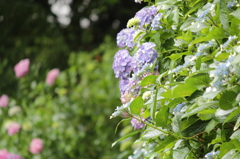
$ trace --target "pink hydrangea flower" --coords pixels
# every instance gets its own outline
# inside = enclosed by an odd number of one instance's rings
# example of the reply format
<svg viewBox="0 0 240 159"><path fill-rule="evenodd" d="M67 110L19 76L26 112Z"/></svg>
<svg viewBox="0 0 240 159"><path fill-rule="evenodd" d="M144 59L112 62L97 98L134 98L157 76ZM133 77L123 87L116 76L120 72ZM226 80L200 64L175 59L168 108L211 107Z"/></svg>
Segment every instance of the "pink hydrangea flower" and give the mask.
<svg viewBox="0 0 240 159"><path fill-rule="evenodd" d="M29 70L30 60L28 59L24 59L22 60L14 66L15 75L19 78L22 77L27 74Z"/></svg>
<svg viewBox="0 0 240 159"><path fill-rule="evenodd" d="M48 72L46 80L46 83L51 86L52 84L53 86L53 84L58 76L59 76L60 72L60 70L55 68L56 69L52 69L52 70Z"/></svg>
<svg viewBox="0 0 240 159"><path fill-rule="evenodd" d="M9 99L7 95L3 94L0 98L0 107L6 107L8 105L9 101Z"/></svg>
<svg viewBox="0 0 240 159"><path fill-rule="evenodd" d="M7 159L7 158L9 154L7 150L6 149L2 149L1 151L0 149L0 159Z"/></svg>
<svg viewBox="0 0 240 159"><path fill-rule="evenodd" d="M7 130L8 128L8 134L11 136L19 132L21 128L21 125L16 122L12 122L8 127Z"/></svg>
<svg viewBox="0 0 240 159"><path fill-rule="evenodd" d="M43 148L43 141L42 140L38 138L34 138L33 140L32 138L32 142L31 140L29 151L34 154L37 154L41 152Z"/></svg>

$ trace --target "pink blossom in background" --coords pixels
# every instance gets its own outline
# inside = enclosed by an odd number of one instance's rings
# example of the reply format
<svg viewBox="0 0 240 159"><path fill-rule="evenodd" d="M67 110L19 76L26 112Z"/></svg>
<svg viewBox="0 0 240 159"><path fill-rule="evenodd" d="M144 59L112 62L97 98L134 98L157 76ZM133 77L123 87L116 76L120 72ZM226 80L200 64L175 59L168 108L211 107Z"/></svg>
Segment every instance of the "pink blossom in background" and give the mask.
<svg viewBox="0 0 240 159"><path fill-rule="evenodd" d="M21 125L16 122L12 122L8 127L7 130L8 128L8 134L11 136L19 132L21 128Z"/></svg>
<svg viewBox="0 0 240 159"><path fill-rule="evenodd" d="M1 151L0 149L0 159L7 159L7 158L9 154L7 150L6 149L2 149Z"/></svg>
<svg viewBox="0 0 240 159"><path fill-rule="evenodd" d="M41 152L43 148L43 141L42 140L38 138L34 138L33 140L32 138L32 142L31 140L29 151L34 154L37 154Z"/></svg>
<svg viewBox="0 0 240 159"><path fill-rule="evenodd" d="M8 96L4 94L0 97L0 107L6 107L8 105L9 101Z"/></svg>
<svg viewBox="0 0 240 159"><path fill-rule="evenodd" d="M30 60L28 59L24 59L22 60L14 66L15 75L19 78L22 77L27 74L29 70Z"/></svg>
<svg viewBox="0 0 240 159"><path fill-rule="evenodd" d="M55 68L56 69L52 69L52 70L48 72L46 80L46 83L51 86L52 84L53 86L53 84L58 76L59 76L60 72L60 70Z"/></svg>

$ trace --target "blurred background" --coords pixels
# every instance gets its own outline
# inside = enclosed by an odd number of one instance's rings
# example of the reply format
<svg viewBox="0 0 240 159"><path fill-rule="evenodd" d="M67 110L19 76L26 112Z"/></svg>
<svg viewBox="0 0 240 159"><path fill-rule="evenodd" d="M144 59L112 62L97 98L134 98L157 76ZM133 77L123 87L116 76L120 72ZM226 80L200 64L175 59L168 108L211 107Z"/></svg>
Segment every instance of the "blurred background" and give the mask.
<svg viewBox="0 0 240 159"><path fill-rule="evenodd" d="M121 154L122 150L127 148L127 145L122 147L116 146L111 149L111 144L119 138L121 127L117 134L114 133L116 125L120 119L108 119L116 107L120 105L118 83L113 73L112 64L114 55L118 49L115 41L117 33L122 29L126 27L127 21L134 16L136 12L142 8L145 4L137 4L132 0L0 0L0 95L5 94L9 96L9 103L7 107L0 109L1 118L0 123L1 128L0 133L1 138L0 143L0 149L6 149L10 152L18 154L26 158L49 158L53 159L66 158L81 158L85 159L92 158L102 158L106 159L119 158L123 158L128 154ZM13 68L19 61L26 58L30 59L30 69L27 75L21 78L16 78ZM44 150L39 154L34 155L29 152L29 144L32 139L37 137L42 139L44 143ZM45 80L48 72L54 68L60 68L60 75L52 86L46 85ZM21 131L13 136L9 136L6 129L6 124L11 121L16 121L21 124ZM11 112L16 106L22 108L14 113Z"/></svg>

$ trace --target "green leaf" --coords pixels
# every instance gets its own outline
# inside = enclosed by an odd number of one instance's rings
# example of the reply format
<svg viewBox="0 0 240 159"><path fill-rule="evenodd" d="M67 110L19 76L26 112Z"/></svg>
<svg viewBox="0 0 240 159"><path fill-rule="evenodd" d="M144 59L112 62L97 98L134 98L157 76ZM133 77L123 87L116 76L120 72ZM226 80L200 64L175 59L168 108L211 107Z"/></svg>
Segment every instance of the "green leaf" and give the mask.
<svg viewBox="0 0 240 159"><path fill-rule="evenodd" d="M205 129L205 130L208 134L213 128L214 130L215 126L219 123L217 122L216 121L212 119L208 124Z"/></svg>
<svg viewBox="0 0 240 159"><path fill-rule="evenodd" d="M203 121L199 120L193 124L186 129L182 132L183 136L187 137L191 137L204 131L206 127L206 126L208 123L208 121Z"/></svg>
<svg viewBox="0 0 240 159"><path fill-rule="evenodd" d="M232 15L236 18L240 19L240 8L238 8L238 9L231 13L229 14Z"/></svg>
<svg viewBox="0 0 240 159"><path fill-rule="evenodd" d="M115 144L116 146L116 143L130 137L134 135L143 131L145 130L137 130L139 131L134 131L125 135L116 141L112 144L112 148Z"/></svg>
<svg viewBox="0 0 240 159"><path fill-rule="evenodd" d="M166 106L162 106L158 113L157 112L156 119L156 125L164 128L165 127L167 126L168 121L169 117L168 119L169 115L169 108Z"/></svg>
<svg viewBox="0 0 240 159"><path fill-rule="evenodd" d="M178 148L180 149L173 150L173 158L175 159L179 158L177 159L183 159L187 158L188 155L190 150L189 149L188 147L184 147L182 148Z"/></svg>
<svg viewBox="0 0 240 159"><path fill-rule="evenodd" d="M170 55L169 58L176 61L176 60L180 58L184 55L190 55L193 53L189 52L182 52L184 53L172 54Z"/></svg>
<svg viewBox="0 0 240 159"><path fill-rule="evenodd" d="M225 142L224 144L223 142L220 148L220 152L219 157L221 158L230 151L230 150L235 148L234 144L233 144L230 142Z"/></svg>
<svg viewBox="0 0 240 159"><path fill-rule="evenodd" d="M158 89L158 87L155 92L153 104L152 102L152 106L150 112L151 116L154 122L155 118L155 116L157 103Z"/></svg>
<svg viewBox="0 0 240 159"><path fill-rule="evenodd" d="M178 140L176 138L172 136L167 136L169 137L165 137L167 138L163 140L165 141L160 142L158 147L155 148L154 152L160 152L166 148L167 146L169 148L174 146L174 141Z"/></svg>
<svg viewBox="0 0 240 159"><path fill-rule="evenodd" d="M163 134L164 134L164 133L156 129L150 128L151 129L147 129L141 138L145 140L151 139L159 136Z"/></svg>
<svg viewBox="0 0 240 159"><path fill-rule="evenodd" d="M223 92L223 93L219 101L219 107L224 110L227 110L233 108L233 104L236 98L237 94L235 92L231 91L227 91Z"/></svg>
<svg viewBox="0 0 240 159"><path fill-rule="evenodd" d="M234 131L239 128L240 124L240 116L237 120L237 121L234 127Z"/></svg>
<svg viewBox="0 0 240 159"><path fill-rule="evenodd" d="M229 29L228 13L228 9L226 3L226 1L224 0L220 0L220 8L219 17L220 21L223 26L224 30L228 31Z"/></svg>
<svg viewBox="0 0 240 159"><path fill-rule="evenodd" d="M193 115L203 110L218 104L218 102L216 101L212 101L208 102L204 104L202 104L192 108L192 109L187 110L185 114L184 114L182 118L188 117Z"/></svg>
<svg viewBox="0 0 240 159"><path fill-rule="evenodd" d="M240 130L238 130L234 132L230 137L231 139L235 139L240 140Z"/></svg>
<svg viewBox="0 0 240 159"><path fill-rule="evenodd" d="M177 86L171 89L170 89L162 94L163 97L168 98L177 98L181 97L190 96L196 89L197 91L197 87L193 86L194 85L185 84L181 84Z"/></svg>
<svg viewBox="0 0 240 159"><path fill-rule="evenodd" d="M181 113L179 112L177 112L174 117L173 120L172 124L172 128L174 132L180 135L181 133Z"/></svg>
<svg viewBox="0 0 240 159"><path fill-rule="evenodd" d="M149 75L145 77L141 82L141 86L143 87L147 86L151 84L156 84L156 82L157 76L155 75Z"/></svg>
<svg viewBox="0 0 240 159"><path fill-rule="evenodd" d="M185 83L191 85L195 86L199 89L203 88L204 86L208 86L210 82L210 78L208 73L200 73L195 75L191 77L190 77L187 79L186 79Z"/></svg>
<svg viewBox="0 0 240 159"><path fill-rule="evenodd" d="M136 97L133 101L132 101L130 105L130 109L131 113L138 115L139 115L143 106L144 102L141 96Z"/></svg>
<svg viewBox="0 0 240 159"><path fill-rule="evenodd" d="M235 110L229 115L228 116L224 122L225 123L226 123L239 114L240 114L240 107L239 107Z"/></svg>
<svg viewBox="0 0 240 159"><path fill-rule="evenodd" d="M240 155L240 153L235 150L237 149L231 149L228 153L223 156L222 159L239 159Z"/></svg>
<svg viewBox="0 0 240 159"><path fill-rule="evenodd" d="M181 124L181 131L185 130L187 128L193 124L200 119L196 118L186 118L188 119L183 120Z"/></svg>
<svg viewBox="0 0 240 159"><path fill-rule="evenodd" d="M215 59L215 60L220 61L225 60L229 57L230 53L222 53L218 55Z"/></svg>

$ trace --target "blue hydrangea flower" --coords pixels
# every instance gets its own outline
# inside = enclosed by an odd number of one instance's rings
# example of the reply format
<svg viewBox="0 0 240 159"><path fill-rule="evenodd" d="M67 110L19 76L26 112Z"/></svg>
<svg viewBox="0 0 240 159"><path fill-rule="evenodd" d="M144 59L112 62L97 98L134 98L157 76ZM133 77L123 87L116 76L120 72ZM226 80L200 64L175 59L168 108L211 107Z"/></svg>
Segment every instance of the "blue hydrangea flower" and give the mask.
<svg viewBox="0 0 240 159"><path fill-rule="evenodd" d="M180 112L185 105L185 102L181 103L177 105L176 106L173 110L173 114L174 113Z"/></svg>
<svg viewBox="0 0 240 159"><path fill-rule="evenodd" d="M130 77L130 74L132 70L131 66L132 60L132 56L130 56L128 51L124 49L122 50L120 50L115 54L114 59L113 65L112 67L114 71L115 75L115 77L120 78L126 79Z"/></svg>
<svg viewBox="0 0 240 159"><path fill-rule="evenodd" d="M155 48L153 47L157 46L153 43L151 42L146 42L139 46L139 47L136 53L134 54L132 64L132 68L134 73L138 73L138 71L142 69L142 68L145 64L149 64L154 63L155 59L158 58L158 54Z"/></svg>
<svg viewBox="0 0 240 159"><path fill-rule="evenodd" d="M160 20L163 14L162 13L158 13L154 18L151 25L153 31L154 30L158 30L163 28L159 25L161 24L160 21Z"/></svg>
<svg viewBox="0 0 240 159"><path fill-rule="evenodd" d="M136 118L132 118L131 123L134 128L134 130L136 130L140 129L146 125L142 122L136 119L137 117ZM144 121L144 118L140 119Z"/></svg>
<svg viewBox="0 0 240 159"><path fill-rule="evenodd" d="M121 48L126 47L131 49L135 46L134 39L134 34L137 32L132 28L128 28L121 30L117 35L117 46Z"/></svg>
<svg viewBox="0 0 240 159"><path fill-rule="evenodd" d="M146 7L137 12L134 18L136 18L140 20L140 28L144 28L144 25L149 25L157 13L158 11L157 7L153 6L149 7Z"/></svg>

